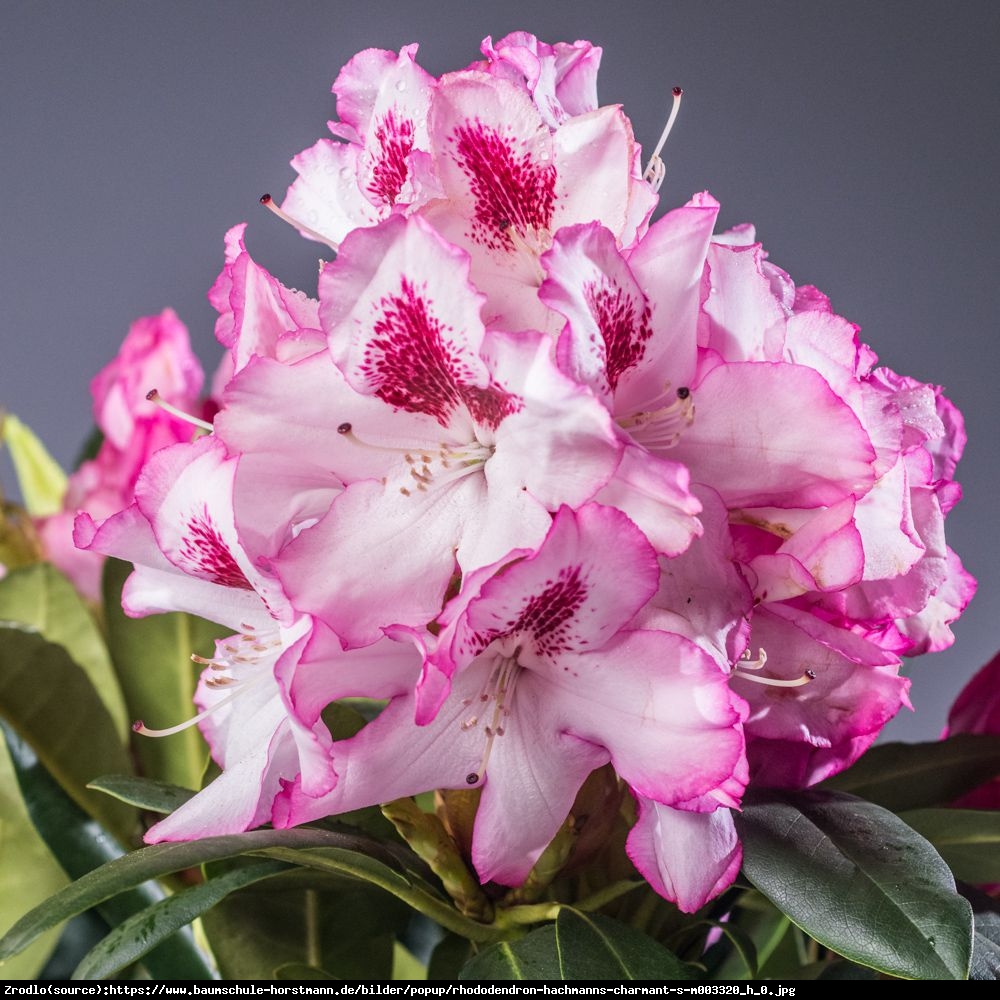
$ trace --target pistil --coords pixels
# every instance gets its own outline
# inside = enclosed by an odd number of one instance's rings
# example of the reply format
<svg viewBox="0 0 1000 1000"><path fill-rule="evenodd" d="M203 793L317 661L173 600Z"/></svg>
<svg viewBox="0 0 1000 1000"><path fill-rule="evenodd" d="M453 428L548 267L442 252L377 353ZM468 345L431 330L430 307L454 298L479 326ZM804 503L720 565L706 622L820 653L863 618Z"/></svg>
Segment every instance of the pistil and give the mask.
<svg viewBox="0 0 1000 1000"><path fill-rule="evenodd" d="M264 193L259 200L260 204L269 210L284 222L315 240L324 243L336 252L340 246L333 242L327 237L291 216L276 205L269 193Z"/></svg>
<svg viewBox="0 0 1000 1000"><path fill-rule="evenodd" d="M816 672L808 668L798 678L786 679L768 677L755 672L762 671L767 662L767 655L764 649L760 648L756 659L752 658L750 651L746 650L740 659L734 665L734 672L742 679L767 686L782 688L791 688L804 686L816 678Z"/></svg>
<svg viewBox="0 0 1000 1000"><path fill-rule="evenodd" d="M675 86L672 91L673 101L670 113L667 122L647 165L642 178L652 186L654 192L658 192L665 176L665 166L660 154L671 131L678 115L683 92L682 88Z"/></svg>

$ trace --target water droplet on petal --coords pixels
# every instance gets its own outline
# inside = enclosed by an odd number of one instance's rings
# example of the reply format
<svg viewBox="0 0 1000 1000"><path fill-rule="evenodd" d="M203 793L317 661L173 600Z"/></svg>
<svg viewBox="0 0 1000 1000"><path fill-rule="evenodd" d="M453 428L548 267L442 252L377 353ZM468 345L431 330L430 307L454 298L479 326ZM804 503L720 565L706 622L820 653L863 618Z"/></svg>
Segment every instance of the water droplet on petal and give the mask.
<svg viewBox="0 0 1000 1000"><path fill-rule="evenodd" d="M403 92L406 88L406 84L404 80L399 80L395 85L395 89L399 92Z"/></svg>

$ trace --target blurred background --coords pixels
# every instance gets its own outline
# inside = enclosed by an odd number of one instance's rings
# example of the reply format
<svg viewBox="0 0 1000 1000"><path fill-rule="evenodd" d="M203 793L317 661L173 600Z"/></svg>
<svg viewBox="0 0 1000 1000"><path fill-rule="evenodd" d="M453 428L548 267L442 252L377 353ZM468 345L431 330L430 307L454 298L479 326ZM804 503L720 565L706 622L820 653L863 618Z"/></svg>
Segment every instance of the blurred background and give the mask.
<svg viewBox="0 0 1000 1000"><path fill-rule="evenodd" d="M960 471L966 498L948 519L948 539L981 584L951 650L909 663L916 714L905 712L887 730L894 739L934 739L963 681L1000 648L1000 536L994 502L1000 491L997 408L1000 338L998 150L1000 146L1000 6L991 0L872 2L868 0L736 2L524 2L286 2L36 3L6 7L0 41L0 192L0 405L35 428L64 467L71 467L91 428L88 380L112 357L133 318L172 306L189 327L196 351L210 371L219 358L206 292L222 265L224 231L248 219L247 247L282 282L314 293L318 250L257 206L265 190L280 198L294 176L287 160L324 133L335 108L330 86L340 66L361 48L420 43L419 62L435 76L475 60L482 37L527 29L548 42L586 38L605 48L598 88L602 103L623 103L640 142L650 150L662 127L675 83L685 88L683 110L667 148L663 206L673 206L706 188L722 201L722 226L752 220L774 263L830 294L835 310L857 323L884 363L902 373L943 386L965 414L970 441ZM0 484L16 497L9 460L0 455Z"/></svg>

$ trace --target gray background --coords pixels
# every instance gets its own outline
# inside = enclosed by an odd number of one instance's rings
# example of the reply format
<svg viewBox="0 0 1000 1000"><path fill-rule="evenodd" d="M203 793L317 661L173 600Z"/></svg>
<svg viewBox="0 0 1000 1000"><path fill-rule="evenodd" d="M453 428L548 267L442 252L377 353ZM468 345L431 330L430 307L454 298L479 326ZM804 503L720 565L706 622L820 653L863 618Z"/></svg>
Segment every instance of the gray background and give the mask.
<svg viewBox="0 0 1000 1000"><path fill-rule="evenodd" d="M997 267L1000 5L992 2L787 2L506 3L26 3L5 5L0 38L0 192L0 403L39 431L63 465L71 464L90 428L88 380L114 353L132 318L173 306L189 326L197 351L208 366L218 357L205 293L221 266L223 232L249 218L248 244L255 257L288 284L313 291L318 246L303 241L256 205L264 190L281 196L294 175L286 161L321 135L334 109L329 87L340 66L360 48L421 42L420 61L434 75L476 59L481 36L525 28L547 41L589 39L605 47L599 87L602 103L622 103L647 150L658 136L675 82L686 89L681 118L668 146L665 202L670 206L705 188L721 200L723 225L752 220L776 264L828 292L837 311L858 323L884 363L906 374L943 385L965 413L971 439L960 472L967 497L949 519L949 539L981 583L951 651L911 663L917 715L904 712L889 731L899 738L933 738L959 685L1000 646L1000 542L994 510L998 493L996 383L999 370ZM0 458L3 489L13 493L9 463Z"/></svg>

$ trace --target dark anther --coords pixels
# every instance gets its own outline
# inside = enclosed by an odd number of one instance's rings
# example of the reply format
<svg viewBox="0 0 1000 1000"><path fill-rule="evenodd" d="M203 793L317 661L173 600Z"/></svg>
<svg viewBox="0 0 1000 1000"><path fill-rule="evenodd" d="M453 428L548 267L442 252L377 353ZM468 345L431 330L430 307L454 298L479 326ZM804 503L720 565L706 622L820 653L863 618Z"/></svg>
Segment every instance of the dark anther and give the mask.
<svg viewBox="0 0 1000 1000"><path fill-rule="evenodd" d="M344 422L337 427L337 432L340 434L349 434L352 430L352 424L349 422Z"/></svg>
<svg viewBox="0 0 1000 1000"><path fill-rule="evenodd" d="M148 391L145 397L147 401L151 401L155 400L158 396L158 390L154 388Z"/></svg>
<svg viewBox="0 0 1000 1000"><path fill-rule="evenodd" d="M479 780L478 774L474 772L470 772L466 777L466 783L470 785L475 785Z"/></svg>
<svg viewBox="0 0 1000 1000"><path fill-rule="evenodd" d="M690 395L690 390L687 386L682 386L677 389L677 395L678 399L683 400L687 399Z"/></svg>
<svg viewBox="0 0 1000 1000"><path fill-rule="evenodd" d="M816 675L815 671L811 670L810 668L805 671L806 676L811 680L815 679L817 675Z"/></svg>
<svg viewBox="0 0 1000 1000"><path fill-rule="evenodd" d="M272 200L271 196L268 192L260 196L259 201L261 205L265 205L269 204Z"/></svg>
<svg viewBox="0 0 1000 1000"><path fill-rule="evenodd" d="M672 92L675 97L681 97L683 93L682 88L678 86L674 86Z"/></svg>
<svg viewBox="0 0 1000 1000"><path fill-rule="evenodd" d="M500 220L498 224L498 228L502 231L506 231L512 225L509 219L504 218Z"/></svg>

